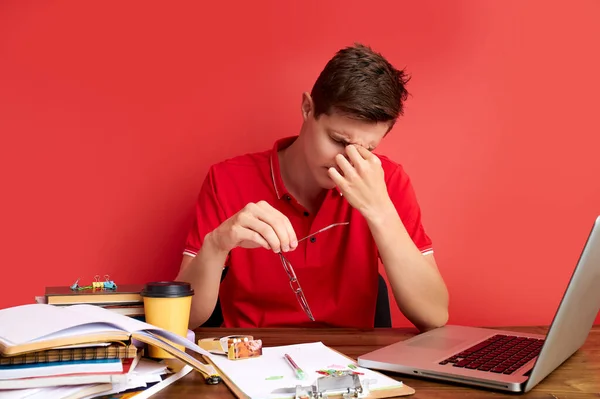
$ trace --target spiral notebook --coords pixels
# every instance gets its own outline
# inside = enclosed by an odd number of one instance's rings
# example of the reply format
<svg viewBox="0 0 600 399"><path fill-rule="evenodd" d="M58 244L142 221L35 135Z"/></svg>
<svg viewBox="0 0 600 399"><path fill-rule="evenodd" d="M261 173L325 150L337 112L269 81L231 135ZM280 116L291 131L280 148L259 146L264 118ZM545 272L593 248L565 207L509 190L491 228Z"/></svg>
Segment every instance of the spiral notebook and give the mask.
<svg viewBox="0 0 600 399"><path fill-rule="evenodd" d="M334 369L339 370L349 369L361 373L359 377L363 386L368 387L368 394L362 398L384 398L408 395L415 393L414 389L401 382L376 371L358 367L354 360L319 342L272 347L263 347L263 353L261 357L237 360L229 360L226 356L213 354L205 356L220 372L222 378L236 396L241 399L281 399L294 398L296 385L309 385L314 383L316 379L323 376L319 371L330 370ZM298 380L295 376L293 370L283 357L288 353L307 376L304 380Z"/></svg>
<svg viewBox="0 0 600 399"><path fill-rule="evenodd" d="M160 348L202 373L206 378L216 374L212 366L204 364L195 357L177 346L183 347L199 354L209 354L192 342L165 329L125 316L117 314L97 306L84 304L65 307L43 304L28 304L0 310L0 354L6 357L46 350L51 350L58 347L109 342L128 342L134 339L143 343Z"/></svg>
<svg viewBox="0 0 600 399"><path fill-rule="evenodd" d="M114 359L135 358L138 349L131 343L126 344L120 342L116 342L105 345L67 348L68 347L33 352L20 355L11 356L7 357L0 355L0 366L8 365L29 364L86 360L105 359Z"/></svg>

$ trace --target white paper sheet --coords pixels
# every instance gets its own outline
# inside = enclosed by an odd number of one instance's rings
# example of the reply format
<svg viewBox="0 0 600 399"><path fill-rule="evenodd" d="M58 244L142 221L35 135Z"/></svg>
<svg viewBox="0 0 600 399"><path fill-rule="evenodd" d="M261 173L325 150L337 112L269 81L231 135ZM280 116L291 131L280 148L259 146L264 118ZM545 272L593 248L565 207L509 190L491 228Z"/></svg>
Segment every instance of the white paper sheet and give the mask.
<svg viewBox="0 0 600 399"><path fill-rule="evenodd" d="M185 365L181 370L171 375L164 380L141 392L135 396L135 399L145 399L149 398L166 387L177 381L193 371L193 368L187 365Z"/></svg>
<svg viewBox="0 0 600 399"><path fill-rule="evenodd" d="M223 356L215 355L210 356L211 360L237 385L240 390L253 399L269 399L293 397L293 394L271 394L274 390L284 388L293 388L299 384L306 386L314 384L317 378L322 376L316 370L348 368L350 364L356 366L356 362L351 361L346 357L319 342L312 343L273 347L264 347L262 357L238 360L230 360ZM355 370L365 374L358 377L363 381L368 380L369 390L403 387L403 383L386 376L358 366ZM293 370L283 357L287 352L308 377L304 380L296 379ZM267 379L270 377L283 377L276 379Z"/></svg>
<svg viewBox="0 0 600 399"><path fill-rule="evenodd" d="M131 389L140 388L146 388L147 384L157 382L156 386L165 382L161 376L168 373L167 366L163 363L142 357L135 368L128 373L127 378L127 382L118 384L113 384L110 390L102 393L102 396L112 394L117 394ZM86 396L82 399L90 399L99 395L92 395L90 396Z"/></svg>

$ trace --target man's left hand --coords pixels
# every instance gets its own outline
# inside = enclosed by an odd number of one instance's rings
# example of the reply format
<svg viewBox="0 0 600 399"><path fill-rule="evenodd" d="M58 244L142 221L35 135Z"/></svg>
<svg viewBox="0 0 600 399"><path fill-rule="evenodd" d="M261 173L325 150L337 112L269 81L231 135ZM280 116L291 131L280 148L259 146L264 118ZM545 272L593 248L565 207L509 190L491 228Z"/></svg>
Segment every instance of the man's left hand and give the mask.
<svg viewBox="0 0 600 399"><path fill-rule="evenodd" d="M393 206L386 187L384 172L379 158L362 146L354 145L349 145L345 147L348 159L341 154L338 154L335 159L338 166L342 173L331 166L328 171L331 178L351 205L356 209L369 221L380 217Z"/></svg>

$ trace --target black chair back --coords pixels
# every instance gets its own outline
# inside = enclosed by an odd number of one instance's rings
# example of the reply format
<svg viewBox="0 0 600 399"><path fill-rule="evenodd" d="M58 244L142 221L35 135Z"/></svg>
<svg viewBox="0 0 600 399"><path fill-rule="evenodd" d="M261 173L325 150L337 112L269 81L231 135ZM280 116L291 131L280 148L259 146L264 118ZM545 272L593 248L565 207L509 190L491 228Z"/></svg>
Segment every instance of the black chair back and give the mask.
<svg viewBox="0 0 600 399"><path fill-rule="evenodd" d="M377 297L374 324L374 328L388 328L392 326L388 291L386 282L382 275L379 273L378 284L378 293ZM219 300L217 300L214 311L206 322L200 327L220 327L224 323ZM227 273L227 268L225 268L222 274L221 280L222 282Z"/></svg>

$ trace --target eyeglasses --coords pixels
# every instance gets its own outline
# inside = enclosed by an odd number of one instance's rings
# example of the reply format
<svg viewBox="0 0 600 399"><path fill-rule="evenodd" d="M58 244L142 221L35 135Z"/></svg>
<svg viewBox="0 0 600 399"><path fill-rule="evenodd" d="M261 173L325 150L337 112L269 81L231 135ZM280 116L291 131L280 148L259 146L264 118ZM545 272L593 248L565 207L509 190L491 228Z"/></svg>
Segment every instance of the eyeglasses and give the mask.
<svg viewBox="0 0 600 399"><path fill-rule="evenodd" d="M292 290L295 294L299 303L304 311L311 321L315 321L314 317L310 309L302 290L293 268L291 264L283 254L281 251L279 254L283 267L289 278L289 283ZM316 232L309 235L297 241L300 242L308 238L334 227L348 225L350 222L344 222L340 223L335 223L321 229Z"/></svg>

